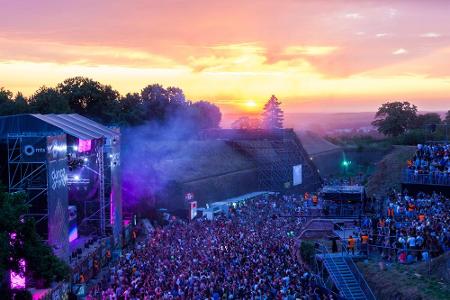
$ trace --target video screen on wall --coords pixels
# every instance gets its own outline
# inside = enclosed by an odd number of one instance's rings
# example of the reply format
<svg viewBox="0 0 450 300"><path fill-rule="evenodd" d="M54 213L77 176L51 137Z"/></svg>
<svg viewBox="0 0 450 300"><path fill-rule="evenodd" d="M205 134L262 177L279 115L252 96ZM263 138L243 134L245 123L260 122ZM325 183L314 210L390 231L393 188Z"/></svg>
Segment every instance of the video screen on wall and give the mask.
<svg viewBox="0 0 450 300"><path fill-rule="evenodd" d="M299 185L302 184L302 166L301 164L299 165L293 166L293 186Z"/></svg>

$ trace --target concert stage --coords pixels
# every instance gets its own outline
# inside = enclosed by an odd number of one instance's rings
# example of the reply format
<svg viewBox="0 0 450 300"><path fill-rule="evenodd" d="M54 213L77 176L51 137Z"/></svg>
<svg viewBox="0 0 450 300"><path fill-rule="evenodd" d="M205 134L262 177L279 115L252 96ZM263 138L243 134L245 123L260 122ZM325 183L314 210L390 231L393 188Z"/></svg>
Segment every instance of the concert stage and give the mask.
<svg viewBox="0 0 450 300"><path fill-rule="evenodd" d="M94 235L98 241L106 237L113 237L111 246L118 249L121 245L122 223L122 207L120 161L120 144L121 136L118 129L112 129L76 114L55 115L25 114L0 117L0 164L8 168L1 168L1 180L8 184L9 192L27 192L27 203L31 206L30 213L25 217L34 218L39 233L48 243L59 257L69 262L73 254L73 246L82 243L84 248L85 239L91 239Z"/></svg>

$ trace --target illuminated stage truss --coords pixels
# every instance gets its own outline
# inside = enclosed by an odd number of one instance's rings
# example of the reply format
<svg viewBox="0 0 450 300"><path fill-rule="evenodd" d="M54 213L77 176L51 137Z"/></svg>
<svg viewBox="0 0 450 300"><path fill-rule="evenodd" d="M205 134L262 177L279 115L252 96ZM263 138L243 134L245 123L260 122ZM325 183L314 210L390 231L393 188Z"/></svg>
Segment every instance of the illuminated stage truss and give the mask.
<svg viewBox="0 0 450 300"><path fill-rule="evenodd" d="M32 207L31 208L26 216L34 218L37 225L42 222L48 219L47 198L46 200L47 188L47 164L45 159L39 160L28 160L24 159L24 154L22 150L26 147L23 144L23 138L34 138L38 139L44 137L36 135L17 135L11 134L7 136L8 168L8 182L9 192L12 193L24 191L27 191L27 197L26 204Z"/></svg>

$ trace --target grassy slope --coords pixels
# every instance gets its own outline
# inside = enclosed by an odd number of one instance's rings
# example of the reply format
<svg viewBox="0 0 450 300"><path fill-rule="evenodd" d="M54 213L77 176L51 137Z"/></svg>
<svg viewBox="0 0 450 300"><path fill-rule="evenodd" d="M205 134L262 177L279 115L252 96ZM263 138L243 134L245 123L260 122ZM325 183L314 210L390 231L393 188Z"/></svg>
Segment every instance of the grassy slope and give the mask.
<svg viewBox="0 0 450 300"><path fill-rule="evenodd" d="M364 275L367 281L378 299L450 299L450 288L448 278L449 253L443 256L432 261L431 266L431 277L428 273L428 264L424 263L413 265L393 265L382 270L377 262L370 260L368 263L358 262L358 266Z"/></svg>
<svg viewBox="0 0 450 300"><path fill-rule="evenodd" d="M398 191L400 191L401 178L402 172L406 165L406 161L412 157L416 147L406 146L395 146L392 151L388 154L378 163L374 172L367 183L367 192L368 196L376 195L379 197L384 197L390 189L394 188Z"/></svg>

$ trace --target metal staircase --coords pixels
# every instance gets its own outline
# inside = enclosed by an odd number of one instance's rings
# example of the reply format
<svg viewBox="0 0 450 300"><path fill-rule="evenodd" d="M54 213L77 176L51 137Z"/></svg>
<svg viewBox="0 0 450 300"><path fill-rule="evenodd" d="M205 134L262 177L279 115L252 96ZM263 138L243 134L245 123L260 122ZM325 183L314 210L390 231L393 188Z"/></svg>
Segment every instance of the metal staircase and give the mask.
<svg viewBox="0 0 450 300"><path fill-rule="evenodd" d="M328 272L334 283L341 293L342 296L346 299L369 299L365 294L361 287L359 282L354 275L349 266L344 256L336 255L328 255L324 257L323 262Z"/></svg>
<svg viewBox="0 0 450 300"><path fill-rule="evenodd" d="M338 253L330 253L327 247L321 243L317 243L317 248L316 261L319 260L323 263L316 265L321 267L322 280L325 284L324 268L326 270L329 276L327 281L331 280L333 285L339 290L341 296L345 299L359 299L376 300L376 298L363 276L354 262L353 259L360 256L350 256L345 249L345 243L342 248L342 252ZM346 240L345 239L341 239L341 243Z"/></svg>

